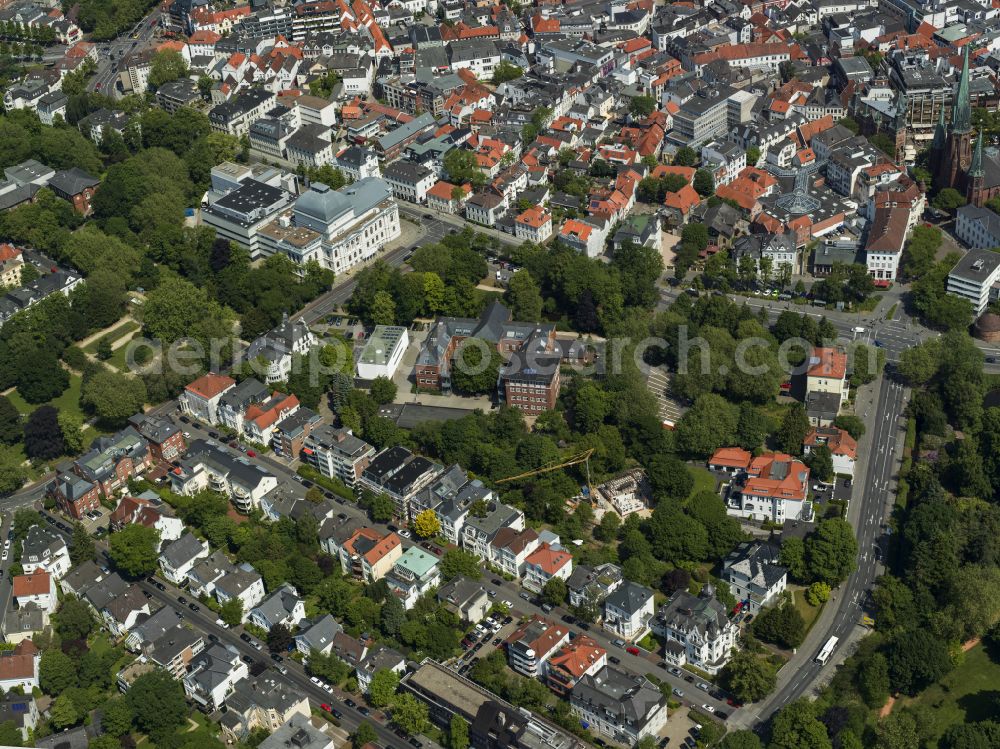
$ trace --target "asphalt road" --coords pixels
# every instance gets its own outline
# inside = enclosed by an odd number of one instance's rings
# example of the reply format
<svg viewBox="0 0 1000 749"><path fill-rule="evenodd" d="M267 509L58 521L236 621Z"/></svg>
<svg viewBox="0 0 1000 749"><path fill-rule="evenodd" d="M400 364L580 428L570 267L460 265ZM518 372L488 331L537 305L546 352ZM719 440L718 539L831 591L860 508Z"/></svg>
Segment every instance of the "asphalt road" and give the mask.
<svg viewBox="0 0 1000 749"><path fill-rule="evenodd" d="M127 32L111 41L98 43L99 56L97 70L87 85L88 90L101 92L110 96L115 96L114 87L119 75L121 62L126 59L131 51L143 48L154 36L158 27L158 22L161 12L160 6L156 5L146 16ZM157 21L157 26L151 25L153 20Z"/></svg>
<svg viewBox="0 0 1000 749"><path fill-rule="evenodd" d="M900 383L888 377L882 377L878 388L877 397L867 408L868 431L863 439L861 452L866 456L864 476L856 479L853 485L859 489L848 510L848 519L855 528L859 548L856 569L827 605L836 607L832 620L823 630L815 627L797 655L785 668L796 669L792 678L761 704L745 707L738 719L741 725L754 725L767 720L780 708L805 695L824 668L832 669L840 654L836 652L825 668L813 660L820 647L832 636L838 637L842 643L859 623L866 594L881 571L874 550L884 520L891 511L895 495L895 473L897 469L897 446L905 430L902 418L906 403L906 391Z"/></svg>

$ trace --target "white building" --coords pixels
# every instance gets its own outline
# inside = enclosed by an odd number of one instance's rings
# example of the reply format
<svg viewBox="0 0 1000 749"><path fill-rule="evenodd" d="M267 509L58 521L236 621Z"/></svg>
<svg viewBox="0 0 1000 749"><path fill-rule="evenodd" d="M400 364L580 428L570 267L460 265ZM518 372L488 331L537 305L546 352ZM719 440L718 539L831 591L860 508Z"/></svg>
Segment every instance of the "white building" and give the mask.
<svg viewBox="0 0 1000 749"><path fill-rule="evenodd" d="M398 597L406 610L413 608L418 599L440 584L440 574L438 560L436 556L418 546L410 546L395 563L385 579L389 587L390 592Z"/></svg>
<svg viewBox="0 0 1000 749"><path fill-rule="evenodd" d="M60 579L69 571L71 564L68 547L61 536L39 525L31 526L23 541L21 563L23 573L29 575L39 570L47 572L56 580Z"/></svg>
<svg viewBox="0 0 1000 749"><path fill-rule="evenodd" d="M722 579L729 584L732 593L742 606L741 612L755 615L764 607L774 603L785 589L787 584L787 569L778 563L780 551L776 545L770 543L754 542L745 542L738 545L723 562Z"/></svg>
<svg viewBox="0 0 1000 749"><path fill-rule="evenodd" d="M295 588L285 582L282 586L250 611L249 618L254 625L268 631L273 627L282 624L291 629L297 626L300 621L305 618L304 602L299 596Z"/></svg>
<svg viewBox="0 0 1000 749"><path fill-rule="evenodd" d="M246 351L245 358L251 360L262 358L268 364L265 377L268 384L287 380L291 370L293 356L306 354L317 345L317 339L303 319L290 320L286 315L279 326L254 340Z"/></svg>
<svg viewBox="0 0 1000 749"><path fill-rule="evenodd" d="M250 611L264 599L265 591L262 576L247 564L243 564L235 571L227 574L214 582L214 594L219 603L223 605L234 599L239 599L242 605L243 621L247 621Z"/></svg>
<svg viewBox="0 0 1000 749"><path fill-rule="evenodd" d="M649 629L649 622L654 612L654 595L651 589L630 581L625 581L604 599L604 608L603 627L622 639L630 641L642 638Z"/></svg>
<svg viewBox="0 0 1000 749"><path fill-rule="evenodd" d="M261 498L278 486L277 478L258 463L249 458L225 448L199 441L193 444L187 455L179 461L180 465L170 474L171 487L174 492L188 496L192 496L205 489L221 492L229 496L237 510L246 513L260 505Z"/></svg>
<svg viewBox="0 0 1000 749"><path fill-rule="evenodd" d="M315 260L321 267L342 273L373 258L390 242L400 236L398 208L386 181L372 176L336 191L321 183L313 183L308 191L301 195L290 210L260 229L260 251L267 256L281 251L299 265Z"/></svg>
<svg viewBox="0 0 1000 749"><path fill-rule="evenodd" d="M738 629L729 618L725 606L717 599L711 586L706 585L701 594L696 596L684 591L677 591L669 602L661 607L650 623L652 632L667 639L664 655L667 662L679 667L688 663L711 674L718 673L728 661L738 638Z"/></svg>
<svg viewBox="0 0 1000 749"><path fill-rule="evenodd" d="M701 147L701 155L703 164L712 172L716 185L727 184L735 180L746 166L746 151L730 141L715 140Z"/></svg>
<svg viewBox="0 0 1000 749"><path fill-rule="evenodd" d="M975 249L969 251L949 272L946 289L948 293L970 300L974 314L977 316L982 314L991 301L1000 297L1000 254L989 250Z"/></svg>
<svg viewBox="0 0 1000 749"><path fill-rule="evenodd" d="M570 710L589 725L590 729L624 745L634 745L644 737L657 737L667 722L667 698L660 689L644 676L626 672L609 665L595 675L586 675L575 684L570 694Z"/></svg>
<svg viewBox="0 0 1000 749"><path fill-rule="evenodd" d="M187 385L184 390L178 398L178 405L183 412L199 420L212 424L219 424L219 403L223 395L236 385L235 380L227 376L213 373L207 373Z"/></svg>
<svg viewBox="0 0 1000 749"><path fill-rule="evenodd" d="M55 611L58 601L54 576L43 570L38 570L31 574L15 576L12 582L12 595L16 602L19 609L23 608L29 604L35 605L47 615Z"/></svg>
<svg viewBox="0 0 1000 749"><path fill-rule="evenodd" d="M353 487L357 479L376 453L375 448L363 440L355 436L349 428L335 428L329 425L323 424L312 430L306 439L302 451L304 460L314 466L325 476L338 479L349 487Z"/></svg>
<svg viewBox="0 0 1000 749"><path fill-rule="evenodd" d="M183 585L187 578L188 574L199 560L208 556L209 552L208 542L199 539L192 533L188 532L175 541L166 546L162 551L159 558L159 564L164 575L168 580L176 585Z"/></svg>
<svg viewBox="0 0 1000 749"><path fill-rule="evenodd" d="M182 680L187 697L211 711L219 709L225 704L225 700L233 691L237 682L248 677L249 673L248 667L235 647L221 643L213 643L191 662L189 673Z"/></svg>
<svg viewBox="0 0 1000 749"><path fill-rule="evenodd" d="M559 544L557 539L554 543L542 542L536 550L525 558L523 584L526 589L539 593L551 579L558 578L564 581L568 579L572 571L572 555Z"/></svg>
<svg viewBox="0 0 1000 749"><path fill-rule="evenodd" d="M356 365L358 377L363 380L373 380L378 377L385 377L391 380L394 376L398 366L408 346L409 341L407 328L399 326L390 326L378 325L366 342L357 360Z"/></svg>
<svg viewBox="0 0 1000 749"><path fill-rule="evenodd" d="M427 202L427 194L437 181L437 177L433 171L421 165L410 161L398 160L387 165L384 170L384 177L390 186L395 197L412 203L423 204Z"/></svg>

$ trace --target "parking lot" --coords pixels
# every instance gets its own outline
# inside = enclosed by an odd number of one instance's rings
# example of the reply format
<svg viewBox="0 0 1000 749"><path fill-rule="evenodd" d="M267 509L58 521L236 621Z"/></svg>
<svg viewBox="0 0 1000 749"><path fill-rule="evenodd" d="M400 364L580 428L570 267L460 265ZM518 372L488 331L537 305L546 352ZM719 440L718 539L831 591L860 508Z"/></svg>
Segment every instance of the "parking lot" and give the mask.
<svg viewBox="0 0 1000 749"><path fill-rule="evenodd" d="M489 654L496 648L502 646L503 641L512 632L516 625L513 616L509 615L503 616L495 612L489 616L469 631L462 641L463 654L456 659L452 666L459 674L467 677L476 660Z"/></svg>

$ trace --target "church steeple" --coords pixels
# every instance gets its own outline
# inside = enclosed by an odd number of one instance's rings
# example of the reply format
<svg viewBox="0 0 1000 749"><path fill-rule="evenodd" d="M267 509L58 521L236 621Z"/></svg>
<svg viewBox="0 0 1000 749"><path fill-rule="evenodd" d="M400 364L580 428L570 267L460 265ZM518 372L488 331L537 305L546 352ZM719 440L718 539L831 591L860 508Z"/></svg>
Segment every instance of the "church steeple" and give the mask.
<svg viewBox="0 0 1000 749"><path fill-rule="evenodd" d="M958 85L955 95L951 125L953 133L970 133L972 129L969 81L969 46L968 42L963 49L963 63Z"/></svg>
<svg viewBox="0 0 1000 749"><path fill-rule="evenodd" d="M984 177L985 173L983 165L983 136L981 130L977 138L973 156L968 173L969 178L973 179L979 177Z"/></svg>

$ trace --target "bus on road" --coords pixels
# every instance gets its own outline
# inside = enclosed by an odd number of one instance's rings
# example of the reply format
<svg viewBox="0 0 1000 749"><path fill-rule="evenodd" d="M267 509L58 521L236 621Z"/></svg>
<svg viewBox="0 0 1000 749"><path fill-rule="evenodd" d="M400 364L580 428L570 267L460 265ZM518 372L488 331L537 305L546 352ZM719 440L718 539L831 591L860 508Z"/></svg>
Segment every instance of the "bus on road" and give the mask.
<svg viewBox="0 0 1000 749"><path fill-rule="evenodd" d="M825 665L835 649L839 639L835 636L832 636L824 645L815 658L815 662L820 664Z"/></svg>

